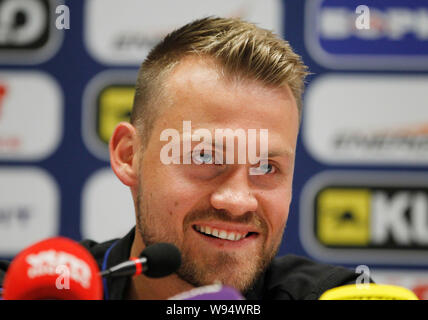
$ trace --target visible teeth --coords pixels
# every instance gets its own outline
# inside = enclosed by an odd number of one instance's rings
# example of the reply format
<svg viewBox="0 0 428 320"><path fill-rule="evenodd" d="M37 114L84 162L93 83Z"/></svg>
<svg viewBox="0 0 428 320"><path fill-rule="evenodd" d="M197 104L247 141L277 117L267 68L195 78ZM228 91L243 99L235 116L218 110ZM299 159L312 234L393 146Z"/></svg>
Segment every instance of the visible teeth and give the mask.
<svg viewBox="0 0 428 320"><path fill-rule="evenodd" d="M228 232L224 230L220 230L212 228L207 226L203 226L195 225L195 229L200 232L206 234L211 235L215 237L231 241L237 241L241 239L245 238L246 234L242 234L234 232Z"/></svg>
<svg viewBox="0 0 428 320"><path fill-rule="evenodd" d="M227 232L225 231L220 231L219 238L223 239L227 239Z"/></svg>
<svg viewBox="0 0 428 320"><path fill-rule="evenodd" d="M228 237L227 235L227 240L231 240L234 241L235 239L235 233L231 232L233 233L229 233Z"/></svg>

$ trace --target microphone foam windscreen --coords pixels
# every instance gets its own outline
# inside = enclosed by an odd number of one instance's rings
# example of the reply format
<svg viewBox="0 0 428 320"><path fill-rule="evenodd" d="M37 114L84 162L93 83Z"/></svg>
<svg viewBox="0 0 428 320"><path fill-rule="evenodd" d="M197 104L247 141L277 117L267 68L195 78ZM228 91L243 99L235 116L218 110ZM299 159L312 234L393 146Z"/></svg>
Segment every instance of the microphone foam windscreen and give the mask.
<svg viewBox="0 0 428 320"><path fill-rule="evenodd" d="M178 270L181 264L181 254L177 247L169 243L157 243L146 247L140 255L147 258L147 271L144 272L146 276L154 278L158 278L163 277L169 275Z"/></svg>
<svg viewBox="0 0 428 320"><path fill-rule="evenodd" d="M72 240L62 237L56 237L41 241L29 247L18 254L12 262L5 276L4 285L4 293L3 295L5 300L41 300L45 299L62 300L97 300L102 299L103 295L102 281L99 273L99 269L96 262L92 256L83 246Z"/></svg>

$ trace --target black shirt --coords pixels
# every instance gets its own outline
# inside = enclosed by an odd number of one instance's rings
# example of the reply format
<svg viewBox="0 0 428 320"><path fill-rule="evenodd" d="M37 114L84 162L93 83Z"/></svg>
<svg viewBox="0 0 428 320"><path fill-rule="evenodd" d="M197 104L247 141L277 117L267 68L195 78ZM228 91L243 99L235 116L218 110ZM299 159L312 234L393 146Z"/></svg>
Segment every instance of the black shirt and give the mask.
<svg viewBox="0 0 428 320"><path fill-rule="evenodd" d="M246 294L245 298L251 300L273 299L292 300L313 300L318 299L323 292L331 288L347 284L354 283L359 275L348 269L341 267L318 263L305 258L294 255L287 255L275 259L258 280L253 289ZM134 238L135 226L125 237L100 243L90 240L85 240L80 243L89 250L96 260L101 270L108 268L129 259L132 244ZM130 278L111 278L104 281L104 285L105 299L117 300L126 299ZM8 265L0 262L0 286L4 272Z"/></svg>

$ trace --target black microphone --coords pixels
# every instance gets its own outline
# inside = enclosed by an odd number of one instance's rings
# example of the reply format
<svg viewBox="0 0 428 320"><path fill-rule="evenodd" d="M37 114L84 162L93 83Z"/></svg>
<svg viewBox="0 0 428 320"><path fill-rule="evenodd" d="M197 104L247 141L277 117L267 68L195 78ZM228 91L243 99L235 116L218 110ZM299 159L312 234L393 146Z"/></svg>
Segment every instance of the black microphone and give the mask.
<svg viewBox="0 0 428 320"><path fill-rule="evenodd" d="M120 277L133 275L134 276L144 273L147 276L153 278L160 278L169 275L178 270L181 264L181 254L177 247L169 243L156 243L145 248L142 252L139 258L130 258L130 260L126 261L101 272L99 273L103 277Z"/></svg>

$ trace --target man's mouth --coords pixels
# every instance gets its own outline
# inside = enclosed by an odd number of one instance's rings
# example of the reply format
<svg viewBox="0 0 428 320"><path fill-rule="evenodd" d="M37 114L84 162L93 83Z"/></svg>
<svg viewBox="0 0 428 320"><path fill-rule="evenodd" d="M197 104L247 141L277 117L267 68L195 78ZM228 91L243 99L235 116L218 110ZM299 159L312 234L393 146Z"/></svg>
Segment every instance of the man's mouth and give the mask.
<svg viewBox="0 0 428 320"><path fill-rule="evenodd" d="M225 230L218 228L208 227L210 226L193 225L193 229L198 232L206 236L214 238L226 240L231 241L238 241L249 237L258 233L253 232L245 232L231 231Z"/></svg>

